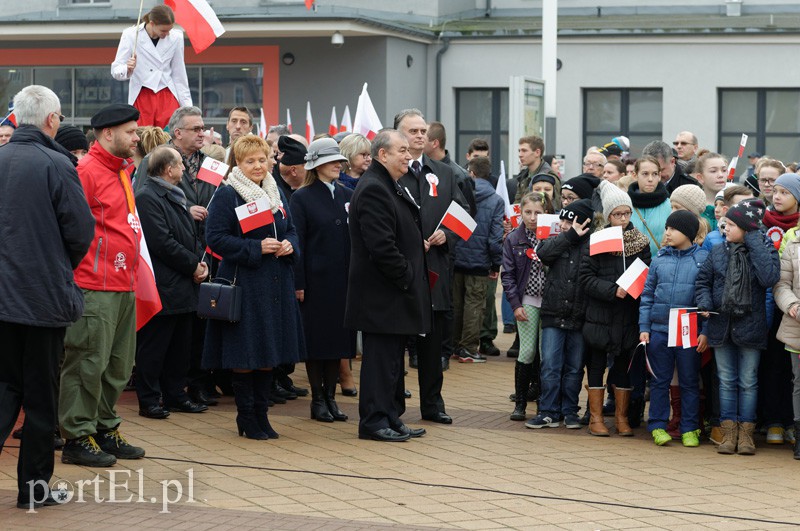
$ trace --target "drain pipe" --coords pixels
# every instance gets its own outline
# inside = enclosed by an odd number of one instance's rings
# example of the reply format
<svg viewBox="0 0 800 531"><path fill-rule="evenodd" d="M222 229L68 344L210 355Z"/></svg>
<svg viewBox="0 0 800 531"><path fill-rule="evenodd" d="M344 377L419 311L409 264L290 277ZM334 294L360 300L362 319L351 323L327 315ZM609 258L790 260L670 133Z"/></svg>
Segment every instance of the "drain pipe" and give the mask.
<svg viewBox="0 0 800 531"><path fill-rule="evenodd" d="M442 41L442 45L437 52L436 59L436 111L435 115L437 121L441 121L441 100L442 78L442 56L446 53L449 48L450 44L449 38L445 37Z"/></svg>

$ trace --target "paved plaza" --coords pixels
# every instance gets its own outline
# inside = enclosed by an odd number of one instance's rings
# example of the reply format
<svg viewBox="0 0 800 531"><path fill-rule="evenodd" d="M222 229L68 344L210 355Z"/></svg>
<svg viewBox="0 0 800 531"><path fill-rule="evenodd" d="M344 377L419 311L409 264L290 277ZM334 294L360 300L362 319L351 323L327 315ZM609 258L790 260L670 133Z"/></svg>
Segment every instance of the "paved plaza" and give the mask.
<svg viewBox="0 0 800 531"><path fill-rule="evenodd" d="M444 395L455 424L446 427L421 420L416 399L416 371L410 369L406 385L414 394L404 418L409 425L426 427L427 436L404 443L381 443L357 439L357 399L338 397L339 406L350 416L349 422L328 424L309 420L309 397L271 408L270 417L281 439L257 442L236 436L234 399L228 397L204 414L174 414L166 421L138 417L135 393L125 392L120 404L125 436L148 451L143 461L122 461L110 470L61 465L58 454L54 478L69 481L74 498L63 506L43 508L33 514L15 508L17 448L8 448L0 457L0 528L5 529L234 529L551 529L775 529L800 525L798 501L800 463L792 460L790 446L767 446L760 437L757 456L720 456L707 441L698 448L683 448L679 442L657 448L642 427L633 438L589 436L584 430L549 429L532 430L509 420L514 361L504 356L479 365L453 363L445 376ZM505 351L513 336L500 334L497 343ZM295 375L297 385L307 385L302 364ZM83 486L83 503L78 503L78 481L96 480ZM112 473L116 484L111 502L109 484Z"/></svg>

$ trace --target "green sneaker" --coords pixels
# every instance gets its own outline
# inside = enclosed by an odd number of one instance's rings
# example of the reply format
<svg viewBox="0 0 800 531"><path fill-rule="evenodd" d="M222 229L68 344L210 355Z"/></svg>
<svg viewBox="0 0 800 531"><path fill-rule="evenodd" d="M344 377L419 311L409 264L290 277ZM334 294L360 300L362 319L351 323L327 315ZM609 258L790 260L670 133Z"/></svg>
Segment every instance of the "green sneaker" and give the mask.
<svg viewBox="0 0 800 531"><path fill-rule="evenodd" d="M652 435L654 442L658 446L662 446L671 441L672 439L670 435L663 429L656 429L652 431Z"/></svg>
<svg viewBox="0 0 800 531"><path fill-rule="evenodd" d="M681 438L683 446L688 447L695 447L699 446L699 437L700 429L688 432L682 434Z"/></svg>

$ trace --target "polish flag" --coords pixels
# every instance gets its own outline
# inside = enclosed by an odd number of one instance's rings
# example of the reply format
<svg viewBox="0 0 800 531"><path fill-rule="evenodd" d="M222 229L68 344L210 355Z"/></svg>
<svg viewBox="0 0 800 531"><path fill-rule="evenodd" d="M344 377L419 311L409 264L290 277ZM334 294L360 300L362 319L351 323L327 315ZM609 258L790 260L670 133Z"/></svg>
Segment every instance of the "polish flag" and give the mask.
<svg viewBox="0 0 800 531"><path fill-rule="evenodd" d="M647 265L638 257L627 269L615 283L629 294L629 295L635 299L639 297L643 291L646 279L649 269Z"/></svg>
<svg viewBox="0 0 800 531"><path fill-rule="evenodd" d="M696 308L670 308L668 336L668 347L675 347L688 348L693 346L697 346L697 317Z"/></svg>
<svg viewBox="0 0 800 531"><path fill-rule="evenodd" d="M346 105L344 110L339 129L339 132L350 132L353 130L349 106L350 105Z"/></svg>
<svg viewBox="0 0 800 531"><path fill-rule="evenodd" d="M500 160L500 174L497 181L496 190L496 194L502 199L504 207L504 216L506 221L510 221L513 227L520 225L514 209L510 202L506 180L504 161Z"/></svg>
<svg viewBox="0 0 800 531"><path fill-rule="evenodd" d="M216 160L210 157L205 157L196 177L198 179L218 187L224 178L229 168L227 164Z"/></svg>
<svg viewBox="0 0 800 531"><path fill-rule="evenodd" d="M601 230L593 233L590 237L590 256L611 252L619 252L623 251L623 234L622 227L617 226Z"/></svg>
<svg viewBox="0 0 800 531"><path fill-rule="evenodd" d="M542 240L558 235L560 232L560 220L558 215L554 214L537 214L537 221L536 238Z"/></svg>
<svg viewBox="0 0 800 531"><path fill-rule="evenodd" d="M465 241L469 239L476 228L477 224L467 211L454 201L452 201L437 228L442 225L456 233L461 239Z"/></svg>
<svg viewBox="0 0 800 531"><path fill-rule="evenodd" d="M268 132L268 128L266 122L263 106L260 110L260 118L259 129L258 133L261 138L266 139Z"/></svg>
<svg viewBox="0 0 800 531"><path fill-rule="evenodd" d="M307 10L311 10L312 6L313 6L314 0L305 0L305 5Z"/></svg>
<svg viewBox="0 0 800 531"><path fill-rule="evenodd" d="M312 142L315 135L313 120L310 107L310 102L307 102L306 119L306 125L305 136L309 144Z"/></svg>
<svg viewBox="0 0 800 531"><path fill-rule="evenodd" d="M353 132L359 133L363 135L371 141L383 127L372 103L367 91L367 82L363 86L362 92L359 97L353 125Z"/></svg>
<svg viewBox="0 0 800 531"><path fill-rule="evenodd" d="M15 114L12 109L9 113L0 123L6 122L7 121L11 123L16 129L18 126L17 120Z"/></svg>
<svg viewBox="0 0 800 531"><path fill-rule="evenodd" d="M335 105L332 109L332 112L330 120L329 129L328 133L332 137L338 133L337 116L336 118Z"/></svg>
<svg viewBox="0 0 800 531"><path fill-rule="evenodd" d="M170 7L174 12L176 21L186 31L195 53L199 54L209 47L215 40L223 34L225 30L211 7L206 0L164 0L164 4Z"/></svg>
<svg viewBox="0 0 800 531"><path fill-rule="evenodd" d="M274 223L274 217L270 207L268 199L265 197L238 207L235 209L243 234L256 229Z"/></svg>
<svg viewBox="0 0 800 531"><path fill-rule="evenodd" d="M748 135L742 133L739 149L736 156L732 157L732 158L729 164L728 171L727 182L733 182L735 177L735 172L738 161L743 155L746 146Z"/></svg>
<svg viewBox="0 0 800 531"><path fill-rule="evenodd" d="M287 119L287 127L290 133L293 133L291 117L289 108L288 107L286 111Z"/></svg>
<svg viewBox="0 0 800 531"><path fill-rule="evenodd" d="M213 252L211 248L207 245L205 249L205 253L212 256L214 258L221 261L222 260L222 256L217 254Z"/></svg>
<svg viewBox="0 0 800 531"><path fill-rule="evenodd" d="M155 280L152 263L146 243L144 233L140 229L140 259L137 270L137 282L135 294L136 306L136 331L140 330L150 319L162 310L162 304ZM138 210L135 217L138 219Z"/></svg>

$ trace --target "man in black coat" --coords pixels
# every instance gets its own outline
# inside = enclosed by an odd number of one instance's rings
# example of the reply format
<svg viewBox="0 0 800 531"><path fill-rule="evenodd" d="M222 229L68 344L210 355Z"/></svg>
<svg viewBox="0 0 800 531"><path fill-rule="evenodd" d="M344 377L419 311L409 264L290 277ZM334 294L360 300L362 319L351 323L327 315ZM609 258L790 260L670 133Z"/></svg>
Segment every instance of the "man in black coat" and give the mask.
<svg viewBox="0 0 800 531"><path fill-rule="evenodd" d="M657 159L661 168L661 180L670 195L677 187L688 184L692 184L697 186L701 186L697 180L690 176L683 173L677 162L676 152L666 142L660 141L654 141L647 144L642 151L642 156L650 156Z"/></svg>
<svg viewBox="0 0 800 531"><path fill-rule="evenodd" d="M53 140L63 118L58 96L43 86L32 85L21 90L14 98L15 112L20 125L9 142L0 149L0 290L0 397L0 449L16 423L22 405L26 410L19 455L17 507L29 509L60 503L50 495L49 487L54 467L54 429L57 423L56 409L59 362L63 352L66 327L78 320L84 311L84 296L74 281L73 272L88 250L94 235L94 221L74 166L77 161L69 152Z"/></svg>
<svg viewBox="0 0 800 531"><path fill-rule="evenodd" d="M425 429L410 429L399 419L405 409L403 355L408 335L429 334L431 327L431 307L425 251L428 246L421 234L419 207L397 181L407 172L410 156L406 139L395 130L383 130L373 139L371 149L373 162L360 179L350 205L349 222L351 253L347 299L344 325L352 329L362 331L363 347L359 404L359 438L383 441L403 441L425 434Z"/></svg>
<svg viewBox="0 0 800 531"><path fill-rule="evenodd" d="M430 333L416 339L420 393L420 407L423 419L445 424L452 424L452 418L446 414L444 401L441 394L443 381L442 368L442 341L449 330L452 334L452 279L454 273L452 255L457 237L452 231L438 227L452 201L456 202L469 212L469 206L458 188L457 182L449 166L431 159L423 153L427 140L427 125L421 111L414 109L407 109L395 115L395 126L407 139L412 160L408 170L398 181L420 207L422 233L430 247L426 257L429 269L439 276L431 290L431 298L433 313L433 328ZM459 357L460 361L485 362L485 358L479 354L464 352Z"/></svg>

